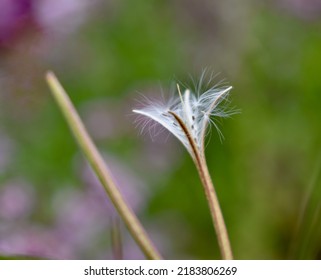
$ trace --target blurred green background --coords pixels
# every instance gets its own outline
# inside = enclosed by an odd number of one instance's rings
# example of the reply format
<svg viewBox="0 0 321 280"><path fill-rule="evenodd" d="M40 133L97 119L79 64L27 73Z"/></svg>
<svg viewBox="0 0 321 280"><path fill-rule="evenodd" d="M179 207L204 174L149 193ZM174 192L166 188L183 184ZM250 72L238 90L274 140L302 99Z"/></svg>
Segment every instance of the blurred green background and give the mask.
<svg viewBox="0 0 321 280"><path fill-rule="evenodd" d="M164 256L169 259L216 259L220 257L208 208L196 170L188 154L177 141L165 133L154 139L147 133L141 134L131 110L139 105L142 95L159 99L163 90L166 96L173 80L190 83L190 76L197 80L205 67L218 74L213 83L223 80L233 86L232 94L233 103L242 113L222 121L220 127L225 137L222 144L213 128L207 147L208 164L220 201L236 259L321 259L321 125L321 5L316 1L211 1L207 0L143 1L85 1L80 4L75 1L17 1L0 1L0 133L0 254L82 259L117 258L112 249L111 232L118 218L80 153L44 81L44 73L49 69L54 71L68 92L100 150L105 156L126 197ZM123 241L123 258L143 258L121 223L120 228Z"/></svg>

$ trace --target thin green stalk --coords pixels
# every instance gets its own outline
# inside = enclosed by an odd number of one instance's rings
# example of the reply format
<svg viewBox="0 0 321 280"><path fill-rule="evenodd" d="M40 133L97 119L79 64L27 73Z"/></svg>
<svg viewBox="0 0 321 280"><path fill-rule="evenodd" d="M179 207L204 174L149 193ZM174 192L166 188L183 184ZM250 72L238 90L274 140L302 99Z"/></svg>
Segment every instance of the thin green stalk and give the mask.
<svg viewBox="0 0 321 280"><path fill-rule="evenodd" d="M112 202L128 229L132 236L148 259L162 259L159 253L148 236L135 214L125 201L118 189L110 172L104 161L87 132L77 112L67 94L55 76L51 71L46 74L46 79L54 97L66 120L77 142L89 163L99 179Z"/></svg>
<svg viewBox="0 0 321 280"><path fill-rule="evenodd" d="M197 166L197 169L202 182L210 210L215 230L216 230L218 242L222 255L223 259L228 260L232 260L233 256L228 234L223 216L217 195L211 178L208 169L206 161L203 155L200 160L195 161Z"/></svg>
<svg viewBox="0 0 321 280"><path fill-rule="evenodd" d="M191 136L186 126L179 116L175 113L170 111L169 113L175 118L182 129L186 135L193 152L193 159L200 177L209 206L215 231L217 236L219 246L222 256L223 260L232 260L233 256L228 234L222 213L214 186L210 176L205 158L205 154L200 152L195 142Z"/></svg>

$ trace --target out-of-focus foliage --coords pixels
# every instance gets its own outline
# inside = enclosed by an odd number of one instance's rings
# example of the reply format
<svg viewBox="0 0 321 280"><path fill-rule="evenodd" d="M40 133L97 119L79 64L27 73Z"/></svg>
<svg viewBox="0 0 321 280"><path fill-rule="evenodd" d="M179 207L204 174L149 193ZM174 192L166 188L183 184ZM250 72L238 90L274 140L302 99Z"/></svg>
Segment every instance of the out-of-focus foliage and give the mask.
<svg viewBox="0 0 321 280"><path fill-rule="evenodd" d="M166 258L207 259L220 257L212 224L202 187L191 159L177 141L165 133L152 139L148 134L140 135L134 124L135 116L130 112L141 98L140 93L150 97L161 98L162 92L166 95L174 78L190 84L190 74L196 79L206 67L219 74L214 82L224 80L233 86L232 94L233 104L243 112L220 123L225 139L221 144L214 128L208 140L207 151L208 165L214 181L228 228L235 257L239 259L315 259L321 257L321 147L321 78L321 11L315 1L272 1L268 4L254 4L249 1L162 1L89 1L81 6L64 1L1 1L0 11L0 254L56 258L113 258L111 235L117 216L79 152L65 123L51 97L44 81L44 74L47 69L53 69L70 95L95 141L106 158L131 205ZM142 258L141 254L123 227L124 258Z"/></svg>

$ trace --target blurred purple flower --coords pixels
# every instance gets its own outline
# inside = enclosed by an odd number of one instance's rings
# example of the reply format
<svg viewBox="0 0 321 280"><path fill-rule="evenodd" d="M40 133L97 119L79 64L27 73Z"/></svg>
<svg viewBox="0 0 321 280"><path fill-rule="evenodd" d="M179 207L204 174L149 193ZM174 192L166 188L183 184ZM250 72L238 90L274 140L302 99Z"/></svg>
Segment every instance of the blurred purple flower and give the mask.
<svg viewBox="0 0 321 280"><path fill-rule="evenodd" d="M24 218L31 214L34 202L34 191L31 185L29 185L25 180L19 179L20 180L11 181L1 186L0 193L0 218L9 221Z"/></svg>
<svg viewBox="0 0 321 280"><path fill-rule="evenodd" d="M93 6L95 1L79 1L73 0L69 1L57 0L44 0L40 1L32 0L0 0L0 47L4 47L7 48L29 35L39 33L46 33L49 31L57 31L61 33L67 33L72 31L82 23L86 18L89 9L89 5Z"/></svg>
<svg viewBox="0 0 321 280"><path fill-rule="evenodd" d="M34 1L30 0L0 0L0 48L2 45L6 47L15 41L21 36L25 36L26 31L31 30L37 30L39 27L37 20L34 13Z"/></svg>
<svg viewBox="0 0 321 280"><path fill-rule="evenodd" d="M43 0L41 1L37 1L35 8L38 20L46 28L63 33L68 33L74 31L74 29L84 22L88 13L90 4L92 6L96 4L97 0L92 1L86 0L85 1L71 0L66 1L64 0Z"/></svg>
<svg viewBox="0 0 321 280"><path fill-rule="evenodd" d="M66 259L76 257L69 251L69 247L64 245L57 236L54 230L51 230L47 228L34 225L25 225L16 230L13 230L7 233L5 237L0 238L0 251L2 254L15 255L22 255L45 258L60 259Z"/></svg>
<svg viewBox="0 0 321 280"><path fill-rule="evenodd" d="M53 201L53 209L55 216L55 228L57 236L60 240L60 242L65 244L65 245L74 257L79 257L79 252L84 252L92 247L91 242L100 238L105 233L108 228L109 224L108 212L105 212L106 208L98 202L98 203L89 195L87 191L78 190L74 188L64 188L58 192Z"/></svg>
<svg viewBox="0 0 321 280"><path fill-rule="evenodd" d="M282 7L288 11L303 19L309 20L313 20L320 19L321 13L321 1L319 0L284 0L280 1L276 1L276 4Z"/></svg>

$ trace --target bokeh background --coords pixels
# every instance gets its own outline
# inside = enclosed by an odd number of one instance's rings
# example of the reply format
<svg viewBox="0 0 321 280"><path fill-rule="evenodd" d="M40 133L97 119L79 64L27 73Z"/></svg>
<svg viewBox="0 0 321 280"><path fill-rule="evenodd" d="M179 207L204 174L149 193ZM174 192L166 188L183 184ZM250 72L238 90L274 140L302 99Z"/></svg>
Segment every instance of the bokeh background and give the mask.
<svg viewBox="0 0 321 280"><path fill-rule="evenodd" d="M169 259L216 259L220 257L209 212L197 173L188 154L178 142L166 133L156 138L140 133L131 110L139 105L140 94L156 98L169 89L174 78L188 83L191 77L197 79L205 67L217 74L214 82L225 81L233 86L232 94L233 104L243 112L223 121L220 126L225 137L222 143L213 129L207 149L208 163L222 207L236 259L321 259L321 124L321 3L316 0L244 1L176 0L127 1L105 0L83 1L41 0L0 0L0 254L6 256L18 255L60 259L137 259L144 258L124 227L77 147L44 81L44 73L49 69L53 70L67 90L96 143L108 162L124 194L164 256ZM121 236L122 255L116 245L112 236Z"/></svg>

